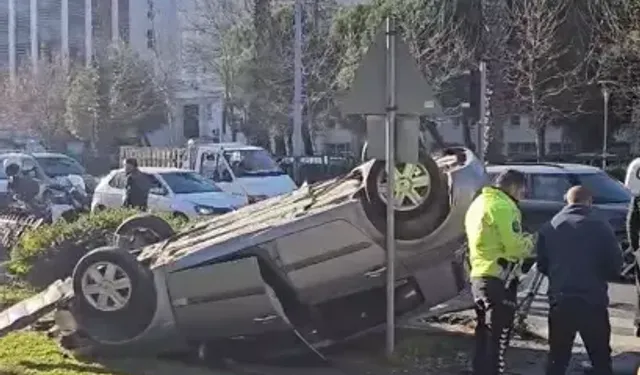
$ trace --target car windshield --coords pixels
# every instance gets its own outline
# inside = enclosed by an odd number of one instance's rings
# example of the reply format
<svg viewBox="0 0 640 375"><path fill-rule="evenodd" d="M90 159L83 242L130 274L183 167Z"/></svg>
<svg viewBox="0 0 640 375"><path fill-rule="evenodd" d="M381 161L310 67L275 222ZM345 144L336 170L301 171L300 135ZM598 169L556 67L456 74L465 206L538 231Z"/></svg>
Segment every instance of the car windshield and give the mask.
<svg viewBox="0 0 640 375"><path fill-rule="evenodd" d="M84 168L76 161L68 157L50 156L52 157L36 157L37 162L41 165L46 175L53 178L56 177L72 175L84 175L86 172Z"/></svg>
<svg viewBox="0 0 640 375"><path fill-rule="evenodd" d="M245 150L229 150L224 152L224 156L231 167L236 177L252 177L275 176L286 174L285 173L266 150L258 149L249 149Z"/></svg>
<svg viewBox="0 0 640 375"><path fill-rule="evenodd" d="M196 173L190 172L168 172L160 174L172 191L176 194L187 194L202 193L221 192L222 190L213 183Z"/></svg>
<svg viewBox="0 0 640 375"><path fill-rule="evenodd" d="M632 193L623 185L609 176L605 173L576 174L576 178L579 179L579 183L589 189L594 196L593 202L596 204L628 203L632 197Z"/></svg>

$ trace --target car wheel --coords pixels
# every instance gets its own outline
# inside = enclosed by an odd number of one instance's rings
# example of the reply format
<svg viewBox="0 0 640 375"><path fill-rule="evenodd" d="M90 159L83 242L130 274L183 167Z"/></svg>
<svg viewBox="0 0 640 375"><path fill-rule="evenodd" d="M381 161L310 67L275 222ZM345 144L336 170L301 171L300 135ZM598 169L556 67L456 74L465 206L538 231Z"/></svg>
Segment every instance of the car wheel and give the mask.
<svg viewBox="0 0 640 375"><path fill-rule="evenodd" d="M155 243L162 241L173 236L175 233L172 227L164 220L157 216L149 214L142 214L131 217L123 222L115 231L115 240L116 246L125 249L137 249Z"/></svg>
<svg viewBox="0 0 640 375"><path fill-rule="evenodd" d="M179 220L184 221L189 221L189 219L187 215L183 213L179 212L174 212L173 215L173 217Z"/></svg>
<svg viewBox="0 0 640 375"><path fill-rule="evenodd" d="M421 150L418 164L399 163L396 167L395 195L394 204L396 219L396 234L399 239L408 240L423 238L429 235L442 223L449 211L449 195L447 182L436 163L426 152ZM386 206L388 199L386 192L386 180L385 161L375 160L366 177L366 188L367 198L364 202L364 208L375 227L382 232L386 232Z"/></svg>
<svg viewBox="0 0 640 375"><path fill-rule="evenodd" d="M96 249L88 253L80 259L73 272L73 288L75 297L73 303L73 313L81 327L86 330L89 335L102 342L117 342L129 340L139 335L149 326L156 309L156 291L151 272L140 264L134 256L116 247L106 247Z"/></svg>

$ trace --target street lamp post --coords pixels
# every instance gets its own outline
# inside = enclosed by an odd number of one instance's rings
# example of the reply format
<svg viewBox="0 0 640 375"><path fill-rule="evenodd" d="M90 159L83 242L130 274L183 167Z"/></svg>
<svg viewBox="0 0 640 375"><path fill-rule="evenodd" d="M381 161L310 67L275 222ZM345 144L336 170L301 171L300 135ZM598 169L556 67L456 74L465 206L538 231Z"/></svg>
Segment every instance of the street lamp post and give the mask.
<svg viewBox="0 0 640 375"><path fill-rule="evenodd" d="M603 101L604 107L603 130L602 158L602 169L604 170L607 165L607 154L608 132L608 111L610 95L610 91L606 85L602 86Z"/></svg>

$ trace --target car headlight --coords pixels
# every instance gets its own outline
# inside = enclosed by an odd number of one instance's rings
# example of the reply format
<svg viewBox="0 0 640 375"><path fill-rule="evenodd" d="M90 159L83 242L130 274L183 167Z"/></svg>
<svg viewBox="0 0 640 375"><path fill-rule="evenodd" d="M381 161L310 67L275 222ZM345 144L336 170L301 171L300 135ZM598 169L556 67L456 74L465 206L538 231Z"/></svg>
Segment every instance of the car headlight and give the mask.
<svg viewBox="0 0 640 375"><path fill-rule="evenodd" d="M248 196L248 198L249 204L254 203L267 199L269 197L266 195L252 195Z"/></svg>
<svg viewBox="0 0 640 375"><path fill-rule="evenodd" d="M197 205L193 207L197 214L202 215L216 215L223 214L229 212L233 210L232 208L224 207L213 207L201 205Z"/></svg>

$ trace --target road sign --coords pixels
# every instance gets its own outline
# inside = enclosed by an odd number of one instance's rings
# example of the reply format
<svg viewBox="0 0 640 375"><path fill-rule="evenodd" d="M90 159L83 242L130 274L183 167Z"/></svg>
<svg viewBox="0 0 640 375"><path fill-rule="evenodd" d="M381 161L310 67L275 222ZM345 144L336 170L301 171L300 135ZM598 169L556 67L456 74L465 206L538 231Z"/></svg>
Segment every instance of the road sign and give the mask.
<svg viewBox="0 0 640 375"><path fill-rule="evenodd" d="M395 169L396 163L417 163L419 154L419 115L439 115L442 111L431 87L423 77L406 44L397 38L394 17L388 17L385 26L379 31L356 71L353 84L347 95L342 101L341 106L344 114L353 114L368 115L367 126L367 137L372 141L367 149L368 156L386 161L385 170L387 176L386 239L386 301L387 305L386 350L387 354L390 358L394 352L395 332L395 208L394 199ZM384 114L384 133L381 124L382 118ZM397 156L396 149L403 150ZM397 114L400 121L396 122Z"/></svg>
<svg viewBox="0 0 640 375"><path fill-rule="evenodd" d="M343 114L383 115L387 113L388 102L387 91L387 53L386 32L384 26L378 33L365 55L355 74L354 81L349 91L340 104ZM434 91L422 74L408 47L400 38L396 38L395 58L396 92L396 114L401 115L419 116L424 115L438 116L443 112L435 96Z"/></svg>

